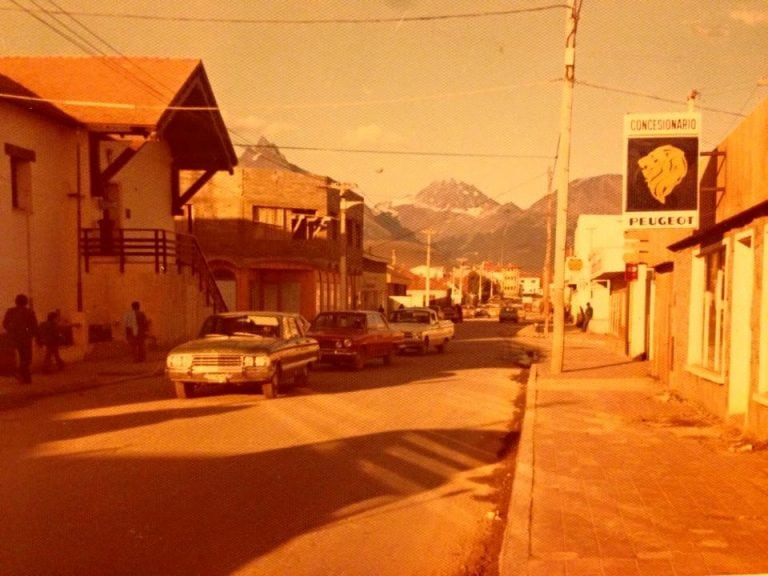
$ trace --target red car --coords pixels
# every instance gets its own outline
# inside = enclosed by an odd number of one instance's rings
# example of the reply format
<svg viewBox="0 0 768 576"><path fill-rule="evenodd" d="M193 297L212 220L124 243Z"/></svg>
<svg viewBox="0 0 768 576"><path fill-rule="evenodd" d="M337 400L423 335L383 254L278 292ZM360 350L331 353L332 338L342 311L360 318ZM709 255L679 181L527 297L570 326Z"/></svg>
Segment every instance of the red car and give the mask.
<svg viewBox="0 0 768 576"><path fill-rule="evenodd" d="M385 364L390 364L405 337L402 332L392 329L383 315L379 311L357 310L349 311L329 311L319 313L312 322L307 335L319 342L319 362L350 365L356 370L362 369L368 359L381 358Z"/></svg>

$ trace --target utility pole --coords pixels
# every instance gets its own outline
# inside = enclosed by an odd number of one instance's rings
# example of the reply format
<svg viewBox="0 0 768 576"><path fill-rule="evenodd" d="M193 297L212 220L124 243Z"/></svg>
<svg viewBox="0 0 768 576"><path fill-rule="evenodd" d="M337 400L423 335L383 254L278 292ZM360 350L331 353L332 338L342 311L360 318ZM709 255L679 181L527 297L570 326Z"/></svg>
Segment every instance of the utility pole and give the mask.
<svg viewBox="0 0 768 576"><path fill-rule="evenodd" d="M433 230L429 229L426 230L427 238L426 263L425 293L425 301L424 305L429 307L430 295L430 288L431 266L431 237L433 233Z"/></svg>
<svg viewBox="0 0 768 576"><path fill-rule="evenodd" d="M547 210L546 233L546 243L543 275L543 296L544 306L543 310L544 316L544 336L549 339L549 331L550 315L552 308L550 284L552 280L551 276L552 228L552 207L553 203L552 192L552 184L553 176L551 166L547 174Z"/></svg>
<svg viewBox="0 0 768 576"><path fill-rule="evenodd" d="M484 262L483 260L478 267L478 292L477 290L478 306L482 303L482 286Z"/></svg>
<svg viewBox="0 0 768 576"><path fill-rule="evenodd" d="M348 254L347 233L347 209L364 203L361 201L351 201L346 198L346 193L354 189L357 185L346 183L337 183L333 182L325 187L339 191L340 203L339 225L340 233L340 253L339 264L341 309L347 309L349 305L348 298L348 281L347 258Z"/></svg>
<svg viewBox="0 0 768 576"><path fill-rule="evenodd" d="M553 375L562 373L564 355L564 311L565 265L570 152L573 97L573 90L575 78L575 46L577 26L581 4L581 0L567 0L566 37L564 64L563 88L561 108L559 149L557 163L557 198L554 267L554 293L553 298L554 310L551 364L550 370Z"/></svg>
<svg viewBox="0 0 768 576"><path fill-rule="evenodd" d="M456 260L459 265L459 305L464 304L464 266L468 258L461 257L463 258L457 258Z"/></svg>

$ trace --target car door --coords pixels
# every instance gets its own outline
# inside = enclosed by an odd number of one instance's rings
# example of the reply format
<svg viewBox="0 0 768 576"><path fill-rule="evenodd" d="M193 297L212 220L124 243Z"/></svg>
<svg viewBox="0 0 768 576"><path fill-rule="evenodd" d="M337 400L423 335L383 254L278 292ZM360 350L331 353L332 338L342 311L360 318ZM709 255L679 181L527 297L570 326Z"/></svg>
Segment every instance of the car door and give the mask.
<svg viewBox="0 0 768 576"><path fill-rule="evenodd" d="M368 314L368 323L375 341L376 356L384 356L390 353L391 346L389 340L388 327L381 313L377 312L372 312Z"/></svg>

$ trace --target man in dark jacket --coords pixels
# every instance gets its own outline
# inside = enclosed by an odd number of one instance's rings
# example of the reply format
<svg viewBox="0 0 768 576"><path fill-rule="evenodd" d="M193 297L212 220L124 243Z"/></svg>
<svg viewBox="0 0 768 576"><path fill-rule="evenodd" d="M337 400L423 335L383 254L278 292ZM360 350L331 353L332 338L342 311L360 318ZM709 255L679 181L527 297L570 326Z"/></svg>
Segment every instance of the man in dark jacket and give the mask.
<svg viewBox="0 0 768 576"><path fill-rule="evenodd" d="M48 313L47 320L39 324L37 335L37 341L39 345L45 348L45 355L43 365L43 372L50 372L63 369L64 363L59 354L59 348L62 341L62 334L60 326L60 314L56 311Z"/></svg>
<svg viewBox="0 0 768 576"><path fill-rule="evenodd" d="M30 369L32 358L32 343L37 331L37 320L35 314L28 306L28 299L26 295L20 294L15 297L15 307L8 308L4 317L3 326L18 354L18 377L22 383L31 383L31 373Z"/></svg>

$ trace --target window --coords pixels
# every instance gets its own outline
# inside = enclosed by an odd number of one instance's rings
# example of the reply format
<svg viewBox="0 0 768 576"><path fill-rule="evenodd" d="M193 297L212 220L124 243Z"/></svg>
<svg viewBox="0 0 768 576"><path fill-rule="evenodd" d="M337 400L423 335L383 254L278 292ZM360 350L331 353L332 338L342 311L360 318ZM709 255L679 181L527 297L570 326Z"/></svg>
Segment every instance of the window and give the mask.
<svg viewBox="0 0 768 576"><path fill-rule="evenodd" d="M724 320L725 310L726 244L718 244L707 248L694 255L691 282L690 337L688 359L690 366L700 368L721 378L724 372Z"/></svg>
<svg viewBox="0 0 768 576"><path fill-rule="evenodd" d="M759 374L758 379L758 393L761 398L768 398L768 327L761 325L759 346L758 365ZM768 318L768 228L764 233L763 247L762 288L760 311L760 317L763 319Z"/></svg>
<svg viewBox="0 0 768 576"><path fill-rule="evenodd" d="M311 209L289 208L262 206L254 205L252 208L252 218L253 222L259 223L275 227L276 229L290 231L293 239L300 240L305 240L313 238L318 230L322 225L322 219L316 216L316 210Z"/></svg>
<svg viewBox="0 0 768 576"><path fill-rule="evenodd" d="M10 160L11 200L12 207L15 209L31 211L32 187L32 164L35 160L36 156L34 152L11 144L5 144L5 152L9 156Z"/></svg>
<svg viewBox="0 0 768 576"><path fill-rule="evenodd" d="M285 229L286 212L284 208L257 206L252 206L252 218L254 222L256 222L274 226L280 229Z"/></svg>

